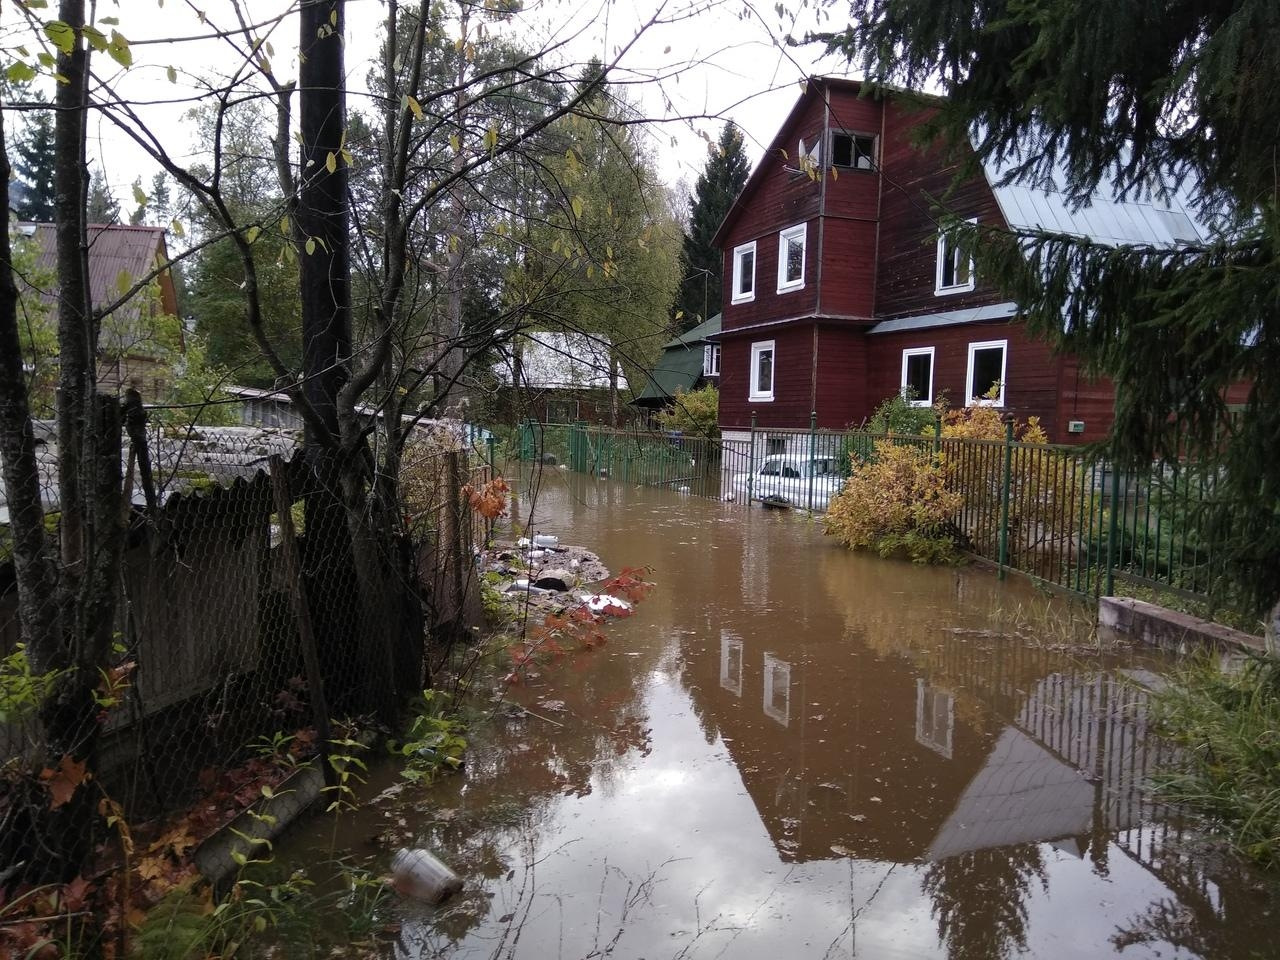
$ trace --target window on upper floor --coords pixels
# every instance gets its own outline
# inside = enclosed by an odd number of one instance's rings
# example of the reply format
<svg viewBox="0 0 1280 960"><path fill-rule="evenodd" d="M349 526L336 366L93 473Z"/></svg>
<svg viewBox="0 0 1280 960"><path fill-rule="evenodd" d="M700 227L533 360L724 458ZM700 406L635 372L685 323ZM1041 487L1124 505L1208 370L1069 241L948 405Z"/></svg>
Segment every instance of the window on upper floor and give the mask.
<svg viewBox="0 0 1280 960"><path fill-rule="evenodd" d="M937 239L935 294L940 295L971 291L975 288L975 272L972 258L948 233L940 232ZM976 219L968 222L976 224Z"/></svg>
<svg viewBox="0 0 1280 960"><path fill-rule="evenodd" d="M904 349L902 357L900 390L903 396L911 406L926 407L933 404L933 372L935 347L925 347Z"/></svg>
<svg viewBox="0 0 1280 960"><path fill-rule="evenodd" d="M756 241L734 247L731 303L742 303L754 300L755 282Z"/></svg>
<svg viewBox="0 0 1280 960"><path fill-rule="evenodd" d="M1005 387L1007 368L1007 340L970 343L968 347L968 360L966 382L966 406L1004 406L1006 394Z"/></svg>
<svg viewBox="0 0 1280 960"><path fill-rule="evenodd" d="M704 345L703 366L703 376L707 377L720 376L721 351L721 346L718 344L708 344Z"/></svg>
<svg viewBox="0 0 1280 960"><path fill-rule="evenodd" d="M772 401L774 397L775 355L775 343L771 340L753 343L751 347L751 361L749 395L749 401Z"/></svg>
<svg viewBox="0 0 1280 960"><path fill-rule="evenodd" d="M804 284L807 224L801 224L781 231L779 235L777 292L782 293L802 289Z"/></svg>
<svg viewBox="0 0 1280 960"><path fill-rule="evenodd" d="M831 135L831 164L836 167L870 171L876 168L876 137L870 134L840 131L833 131Z"/></svg>

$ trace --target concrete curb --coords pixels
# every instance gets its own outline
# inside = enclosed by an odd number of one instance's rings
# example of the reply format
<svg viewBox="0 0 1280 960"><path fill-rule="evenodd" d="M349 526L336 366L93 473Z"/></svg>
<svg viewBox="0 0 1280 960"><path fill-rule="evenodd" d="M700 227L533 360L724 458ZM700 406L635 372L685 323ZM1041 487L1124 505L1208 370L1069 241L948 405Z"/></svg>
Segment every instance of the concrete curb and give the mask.
<svg viewBox="0 0 1280 960"><path fill-rule="evenodd" d="M318 757L301 764L273 789L271 796L263 796L213 832L198 845L192 859L203 877L218 891L240 870L239 858L252 858L260 845L272 842L323 796L325 785L324 776ZM377 742L377 735L367 730L356 738L367 751Z"/></svg>
<svg viewBox="0 0 1280 960"><path fill-rule="evenodd" d="M1263 638L1137 599L1122 597L1100 597L1098 611L1100 632L1108 630L1161 649L1179 654L1186 654L1202 650L1217 653L1245 652L1264 653Z"/></svg>

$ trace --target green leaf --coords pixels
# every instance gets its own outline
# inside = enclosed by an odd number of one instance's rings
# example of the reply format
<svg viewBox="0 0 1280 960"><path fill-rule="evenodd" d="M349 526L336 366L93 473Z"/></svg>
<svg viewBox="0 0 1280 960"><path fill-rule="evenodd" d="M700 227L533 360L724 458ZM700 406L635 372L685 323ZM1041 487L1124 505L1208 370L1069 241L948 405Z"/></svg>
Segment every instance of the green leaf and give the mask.
<svg viewBox="0 0 1280 960"><path fill-rule="evenodd" d="M314 255L316 248L316 238L308 237L304 245L305 252L309 255Z"/></svg>
<svg viewBox="0 0 1280 960"><path fill-rule="evenodd" d="M328 152L325 162L325 169L331 174L335 173L337 168L337 159L334 152Z"/></svg>
<svg viewBox="0 0 1280 960"><path fill-rule="evenodd" d="M255 225L248 228L245 233L246 239L249 244L253 244L255 242L261 231L261 227Z"/></svg>
<svg viewBox="0 0 1280 960"><path fill-rule="evenodd" d="M75 47L75 32L71 26L62 21L50 21L43 26L43 31L47 37L62 54L70 54Z"/></svg>
<svg viewBox="0 0 1280 960"><path fill-rule="evenodd" d="M17 84L27 82L34 78L37 74L37 70L29 64L22 61L16 61L6 69L5 74L9 82Z"/></svg>
<svg viewBox="0 0 1280 960"><path fill-rule="evenodd" d="M146 193L141 188L139 183L135 182L132 188L134 201L140 206L144 206L148 203L149 199Z"/></svg>
<svg viewBox="0 0 1280 960"><path fill-rule="evenodd" d="M101 52L106 51L108 46L108 40L105 34L92 25L85 25L82 29L83 35L94 51Z"/></svg>
<svg viewBox="0 0 1280 960"><path fill-rule="evenodd" d="M171 65L167 67L167 77L170 83L177 83L177 70Z"/></svg>
<svg viewBox="0 0 1280 960"><path fill-rule="evenodd" d="M117 31L113 29L107 53L118 63L125 68L132 67L133 59L128 40Z"/></svg>
<svg viewBox="0 0 1280 960"><path fill-rule="evenodd" d="M575 219L582 219L584 208L581 197L576 196L571 199L571 207Z"/></svg>

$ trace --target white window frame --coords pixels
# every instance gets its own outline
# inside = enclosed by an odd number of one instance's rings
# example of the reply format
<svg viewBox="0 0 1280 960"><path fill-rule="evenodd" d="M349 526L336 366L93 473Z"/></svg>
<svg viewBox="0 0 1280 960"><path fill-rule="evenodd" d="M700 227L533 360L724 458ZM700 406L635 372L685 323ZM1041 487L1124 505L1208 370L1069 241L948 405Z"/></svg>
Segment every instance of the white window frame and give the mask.
<svg viewBox="0 0 1280 960"><path fill-rule="evenodd" d="M704 344L703 363L703 377L718 377L720 374L721 358L721 346L718 344Z"/></svg>
<svg viewBox="0 0 1280 960"><path fill-rule="evenodd" d="M940 231L936 240L935 295L941 296L973 291L976 284L976 274L973 256L968 259L969 267L967 283L944 285L943 281L944 273L943 268L945 260L950 256L954 273L958 272L959 258L962 252L957 248L952 246L949 235L945 231ZM976 225L978 221L975 217L966 222Z"/></svg>
<svg viewBox="0 0 1280 960"><path fill-rule="evenodd" d="M966 398L965 407L980 406L1004 407L1006 398L1007 390L1008 340L1004 339L968 343L968 358L965 385ZM974 388L973 382L975 353L979 350L1001 348L1002 355L999 396L995 401L972 396Z"/></svg>
<svg viewBox="0 0 1280 960"><path fill-rule="evenodd" d="M933 405L933 388L935 369L935 346L914 348L907 348L902 351L901 373L900 380L900 393L905 396L908 385L907 375L909 358L916 356L928 356L930 361L928 390L925 396L908 401L911 406L918 407L928 407Z"/></svg>
<svg viewBox="0 0 1280 960"><path fill-rule="evenodd" d="M755 299L756 279L758 260L756 253L756 240L735 247L733 251L731 303L736 304L750 302ZM752 254L751 290L745 293L741 292L742 270L742 260L745 253Z"/></svg>
<svg viewBox="0 0 1280 960"><path fill-rule="evenodd" d="M807 222L781 230L778 236L778 257L777 290L779 294L803 289L805 282L805 262L807 255ZM796 239L800 240L801 252L800 277L794 280L788 280L786 276L788 246L791 241Z"/></svg>
<svg viewBox="0 0 1280 960"><path fill-rule="evenodd" d="M774 339L752 343L750 354L749 387L749 394L748 398L750 402L771 402L774 398L774 390L776 383L778 365ZM759 370L759 357L766 352L771 354L771 379L768 391L759 390L758 376Z"/></svg>

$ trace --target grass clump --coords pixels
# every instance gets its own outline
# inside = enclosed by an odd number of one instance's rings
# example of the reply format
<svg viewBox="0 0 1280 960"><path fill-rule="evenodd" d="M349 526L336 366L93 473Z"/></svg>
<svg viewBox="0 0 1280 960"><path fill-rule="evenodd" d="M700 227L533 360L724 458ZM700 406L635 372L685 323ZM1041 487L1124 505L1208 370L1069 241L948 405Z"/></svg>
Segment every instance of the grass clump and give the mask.
<svg viewBox="0 0 1280 960"><path fill-rule="evenodd" d="M1157 790L1165 798L1207 818L1239 852L1268 869L1280 868L1280 660L1253 655L1244 661L1224 664L1215 658L1200 658L1177 673L1168 687L1153 697L1152 708L1157 731L1182 748L1174 765L1154 777Z"/></svg>

